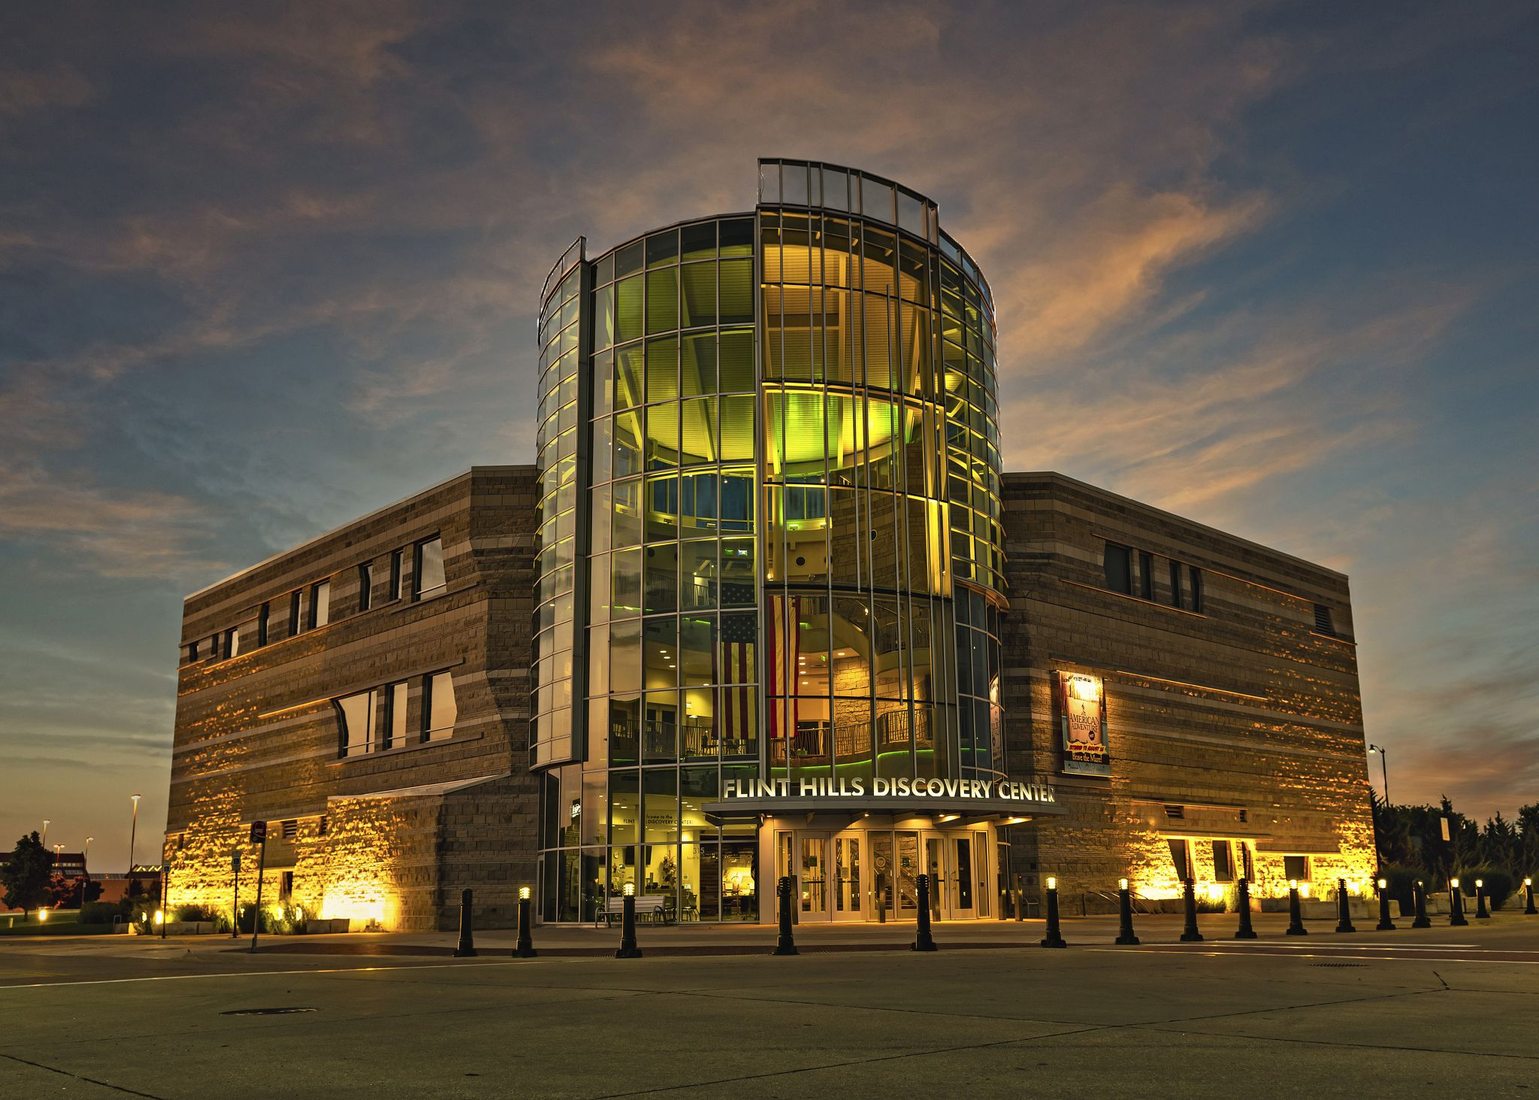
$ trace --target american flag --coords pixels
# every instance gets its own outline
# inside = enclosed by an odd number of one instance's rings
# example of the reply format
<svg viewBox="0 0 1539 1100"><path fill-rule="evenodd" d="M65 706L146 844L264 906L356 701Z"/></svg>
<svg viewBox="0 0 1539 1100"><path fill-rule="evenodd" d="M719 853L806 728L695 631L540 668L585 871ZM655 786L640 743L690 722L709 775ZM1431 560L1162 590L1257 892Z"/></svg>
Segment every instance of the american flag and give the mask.
<svg viewBox="0 0 1539 1100"><path fill-rule="evenodd" d="M713 667L714 682L743 685L754 681L753 652L758 639L757 616L752 612L724 612L721 617L720 640L720 658L726 667ZM739 688L726 690L724 699L723 738L730 741L750 737L753 726L753 692ZM749 585L727 583L722 585L723 604L740 606L753 601L753 587Z"/></svg>

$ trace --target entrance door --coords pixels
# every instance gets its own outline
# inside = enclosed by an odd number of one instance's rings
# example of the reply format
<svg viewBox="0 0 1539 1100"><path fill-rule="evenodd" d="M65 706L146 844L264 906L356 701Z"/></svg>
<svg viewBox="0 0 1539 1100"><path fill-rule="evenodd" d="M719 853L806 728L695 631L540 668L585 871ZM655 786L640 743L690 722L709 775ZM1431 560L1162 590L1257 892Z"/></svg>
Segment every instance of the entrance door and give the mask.
<svg viewBox="0 0 1539 1100"><path fill-rule="evenodd" d="M946 840L940 834L925 833L924 838L925 860L924 873L929 876L929 894L932 920L950 919L954 906L947 894L947 882L945 852Z"/></svg>
<svg viewBox="0 0 1539 1100"><path fill-rule="evenodd" d="M865 918L865 901L866 879L869 873L864 860L865 837L863 833L850 832L837 835L833 838L834 852L833 880L834 920L860 920Z"/></svg>
<svg viewBox="0 0 1539 1100"><path fill-rule="evenodd" d="M830 919L829 893L830 888L828 851L829 841L827 834L798 833L800 904L802 919Z"/></svg>
<svg viewBox="0 0 1539 1100"><path fill-rule="evenodd" d="M950 858L948 886L951 915L955 920L975 917L975 905L976 885L974 879L974 837L972 833L952 834L947 838Z"/></svg>
<svg viewBox="0 0 1539 1100"><path fill-rule="evenodd" d="M974 888L975 915L983 919L991 915L991 906L990 885L992 881L989 872L990 835L985 832L970 833L973 859L972 868Z"/></svg>

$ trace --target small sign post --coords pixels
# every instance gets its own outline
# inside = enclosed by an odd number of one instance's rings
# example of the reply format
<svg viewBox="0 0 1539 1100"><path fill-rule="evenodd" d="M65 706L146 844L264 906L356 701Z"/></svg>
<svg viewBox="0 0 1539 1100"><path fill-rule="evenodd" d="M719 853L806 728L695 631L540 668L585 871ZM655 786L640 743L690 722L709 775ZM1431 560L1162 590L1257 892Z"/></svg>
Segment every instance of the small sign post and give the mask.
<svg viewBox="0 0 1539 1100"><path fill-rule="evenodd" d="M256 899L253 917L253 933L250 951L254 953L257 946L261 909L262 882L265 869L265 848L267 833L267 821L256 821L251 824L250 837L251 843L259 844L259 862L256 891Z"/></svg>
<svg viewBox="0 0 1539 1100"><path fill-rule="evenodd" d="M238 847L233 849L231 854L233 886L232 907L232 939L236 939L240 936L238 926L239 920L239 909L238 905L239 891L239 878L241 862L241 852Z"/></svg>

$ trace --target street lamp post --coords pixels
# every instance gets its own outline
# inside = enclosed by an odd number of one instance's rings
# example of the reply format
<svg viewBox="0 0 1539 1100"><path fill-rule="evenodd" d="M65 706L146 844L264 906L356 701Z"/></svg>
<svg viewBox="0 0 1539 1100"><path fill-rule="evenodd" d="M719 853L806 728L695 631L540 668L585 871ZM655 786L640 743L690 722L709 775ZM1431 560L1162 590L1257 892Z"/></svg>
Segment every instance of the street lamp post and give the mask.
<svg viewBox="0 0 1539 1100"><path fill-rule="evenodd" d="M134 794L131 796L133 804L133 810L131 827L130 858L129 871L131 875L135 861L135 849L137 818L137 813L141 796L140 794Z"/></svg>
<svg viewBox="0 0 1539 1100"><path fill-rule="evenodd" d="M46 850L47 845L47 834L50 823L50 819L43 819L43 826L41 839L41 843Z"/></svg>
<svg viewBox="0 0 1539 1100"><path fill-rule="evenodd" d="M1380 756L1384 790L1384 801L1386 807L1390 805L1388 784L1387 777L1387 754L1384 748L1375 744L1369 744L1368 749L1369 753L1376 753Z"/></svg>
<svg viewBox="0 0 1539 1100"><path fill-rule="evenodd" d="M82 862L82 869L84 882L81 888L81 906L82 912L87 902L88 889L90 881L90 876L88 859L89 847L94 837L86 836L84 844Z"/></svg>

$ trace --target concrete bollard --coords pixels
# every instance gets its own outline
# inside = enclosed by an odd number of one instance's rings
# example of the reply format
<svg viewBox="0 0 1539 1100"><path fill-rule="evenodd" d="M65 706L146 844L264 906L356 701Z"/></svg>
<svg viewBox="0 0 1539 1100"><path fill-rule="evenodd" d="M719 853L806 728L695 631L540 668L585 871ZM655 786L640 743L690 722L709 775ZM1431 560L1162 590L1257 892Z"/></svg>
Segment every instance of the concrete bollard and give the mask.
<svg viewBox="0 0 1539 1100"><path fill-rule="evenodd" d="M1063 948L1067 945L1061 934L1057 886L1056 877L1048 877L1046 881L1046 933L1039 945L1046 948Z"/></svg>
<svg viewBox="0 0 1539 1100"><path fill-rule="evenodd" d="M1339 933L1355 933L1356 929L1351 922L1346 879L1338 879L1338 924L1335 931Z"/></svg>
<svg viewBox="0 0 1539 1100"><path fill-rule="evenodd" d="M1250 896L1248 880L1242 876L1237 882L1237 901L1239 913L1239 925L1234 938L1247 940L1259 938L1253 928L1250 907Z"/></svg>
<svg viewBox="0 0 1539 1100"><path fill-rule="evenodd" d="M477 952L473 944L472 890L466 887L462 892L459 919L459 941L452 957L477 957Z"/></svg>
<svg viewBox="0 0 1539 1100"><path fill-rule="evenodd" d="M642 953L637 944L636 931L634 885L626 882L624 889L622 923L622 939L620 948L616 951L615 958L641 958Z"/></svg>
<svg viewBox="0 0 1539 1100"><path fill-rule="evenodd" d="M532 909L531 892L529 887L521 887L519 892L518 907L518 935L514 953L516 957L527 958L537 957L537 953L532 944Z"/></svg>
<svg viewBox="0 0 1539 1100"><path fill-rule="evenodd" d="M1466 926L1469 920L1465 919L1462 895L1460 888L1460 880L1456 877L1450 879L1450 917L1449 922L1450 926Z"/></svg>
<svg viewBox="0 0 1539 1100"><path fill-rule="evenodd" d="M1490 919L1490 913L1487 907L1486 898L1483 887L1483 879L1476 879L1476 894L1477 904L1476 919Z"/></svg>
<svg viewBox="0 0 1539 1100"><path fill-rule="evenodd" d="M1134 932L1129 880L1122 878L1119 882L1119 934L1114 942L1119 945L1137 945L1141 942Z"/></svg>
<svg viewBox="0 0 1539 1100"><path fill-rule="evenodd" d="M1307 934L1307 930L1302 923L1300 898L1297 880L1290 880L1289 887L1289 906L1290 922L1285 934L1292 936L1302 936Z"/></svg>
<svg viewBox="0 0 1539 1100"><path fill-rule="evenodd" d="M779 956L795 955L800 954L794 943L792 927L792 880L788 877L782 876L777 882L777 914L779 935L773 954Z"/></svg>
<svg viewBox="0 0 1539 1100"><path fill-rule="evenodd" d="M922 874L917 877L917 902L918 906L916 940L911 946L912 951L931 952L938 950L931 931L930 892L930 875Z"/></svg>
<svg viewBox="0 0 1539 1100"><path fill-rule="evenodd" d="M1183 882L1183 901L1185 917L1185 925L1182 933L1179 938L1181 942L1200 942L1204 939L1198 927L1196 907L1195 884L1193 880L1189 878Z"/></svg>
<svg viewBox="0 0 1539 1100"><path fill-rule="evenodd" d="M1424 884L1421 880L1416 880L1413 886L1413 900L1414 916L1412 928L1417 929L1431 927L1431 922L1428 916L1426 905L1426 896Z"/></svg>
<svg viewBox="0 0 1539 1100"><path fill-rule="evenodd" d="M1392 931L1397 929L1391 918L1389 893L1387 880L1379 877L1377 884L1379 903L1379 921L1376 927L1376 931Z"/></svg>

